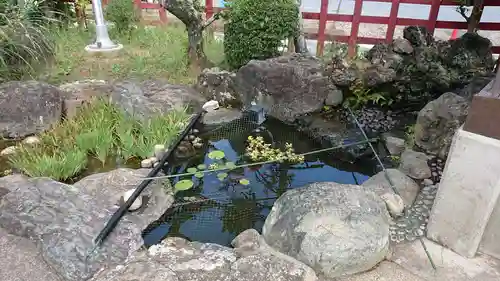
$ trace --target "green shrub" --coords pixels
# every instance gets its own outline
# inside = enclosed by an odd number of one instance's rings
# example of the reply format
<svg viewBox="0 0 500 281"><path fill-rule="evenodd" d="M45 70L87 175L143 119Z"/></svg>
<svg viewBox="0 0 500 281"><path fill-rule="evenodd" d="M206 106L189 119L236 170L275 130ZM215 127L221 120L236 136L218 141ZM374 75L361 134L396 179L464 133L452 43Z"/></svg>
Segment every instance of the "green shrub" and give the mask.
<svg viewBox="0 0 500 281"><path fill-rule="evenodd" d="M134 27L135 24L139 22L140 16L138 9L134 5L133 1L129 0L111 0L107 6L105 11L106 19L114 23L116 29L120 34L130 33Z"/></svg>
<svg viewBox="0 0 500 281"><path fill-rule="evenodd" d="M280 53L278 48L283 45L282 40L289 38L296 35L298 31L299 9L295 0L234 0L228 5L229 9L225 17L226 21L224 35L224 52L229 67L236 69L247 63L253 59L266 59L272 57L278 56Z"/></svg>

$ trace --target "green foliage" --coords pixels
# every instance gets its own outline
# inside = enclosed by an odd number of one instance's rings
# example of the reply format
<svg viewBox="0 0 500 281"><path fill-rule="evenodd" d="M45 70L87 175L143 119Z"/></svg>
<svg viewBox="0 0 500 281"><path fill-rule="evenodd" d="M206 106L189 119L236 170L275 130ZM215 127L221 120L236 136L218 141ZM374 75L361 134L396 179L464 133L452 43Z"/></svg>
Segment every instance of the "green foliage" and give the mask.
<svg viewBox="0 0 500 281"><path fill-rule="evenodd" d="M184 179L186 180L181 180L177 182L174 186L175 190L180 191L188 190L192 188L194 185L193 181L192 181L188 179Z"/></svg>
<svg viewBox="0 0 500 281"><path fill-rule="evenodd" d="M224 158L225 157L225 153L223 151L217 150L213 150L215 151L211 151L208 155L208 156L210 159L219 160Z"/></svg>
<svg viewBox="0 0 500 281"><path fill-rule="evenodd" d="M38 145L19 144L17 152L9 157L10 166L15 168L30 176L44 176L59 180L68 180L82 172L86 167L89 156L94 157L104 164L109 156L118 155L127 160L131 158L141 158L151 157L155 144L163 144L167 147L187 124L189 116L185 111L171 111L164 115L157 115L148 121L141 122L126 114L107 101L99 100L82 108L74 118L65 120L39 136L41 141Z"/></svg>
<svg viewBox="0 0 500 281"><path fill-rule="evenodd" d="M327 44L324 49L324 53L322 57L324 61L330 61L333 57L337 57L346 58L348 57L348 45L349 44L340 42L334 41L332 42ZM363 51L361 50L359 45L356 45L356 55L352 58L350 59L354 60L363 59L365 55Z"/></svg>
<svg viewBox="0 0 500 281"><path fill-rule="evenodd" d="M350 86L350 91L351 95L346 98L344 102L346 105L354 109L359 108L366 104L371 103L382 106L390 105L394 102L392 98L386 97L388 93L373 92L372 89L367 89L364 85L362 81L357 80Z"/></svg>
<svg viewBox="0 0 500 281"><path fill-rule="evenodd" d="M105 10L106 19L114 23L116 30L121 34L130 34L135 25L140 21L140 12L135 6L134 2L129 0L114 0L110 1Z"/></svg>
<svg viewBox="0 0 500 281"><path fill-rule="evenodd" d="M415 141L415 125L411 125L413 126L408 126L406 127L405 138L405 143L407 147L412 148L414 147Z"/></svg>
<svg viewBox="0 0 500 281"><path fill-rule="evenodd" d="M224 51L227 62L230 68L236 69L253 59L266 59L272 57L278 56L280 53L278 48L283 46L282 40L295 36L298 31L299 11L295 0L234 0L228 5L229 11L225 16L226 20L224 35Z"/></svg>
<svg viewBox="0 0 500 281"><path fill-rule="evenodd" d="M299 163L304 161L304 156L295 154L292 144L286 143L284 152L278 148L272 148L270 144L264 142L263 138L259 136L255 138L249 135L248 140L248 144L246 148L246 156L250 158L253 162L262 161L273 161L282 162L286 161L292 163Z"/></svg>
<svg viewBox="0 0 500 281"><path fill-rule="evenodd" d="M33 72L33 65L38 63L45 62L54 54L54 46L52 38L47 33L47 26L52 20L46 17L40 7L41 3L34 1L28 0L22 8L20 8L5 0L0 0L0 83L2 79L19 79Z"/></svg>
<svg viewBox="0 0 500 281"><path fill-rule="evenodd" d="M48 177L59 180L67 180L82 171L85 167L87 163L87 154L82 150L78 148L72 148L68 146L62 147L49 153L43 146L38 145L32 146L23 145L19 147L14 156L9 158L11 166L21 171L31 177Z"/></svg>

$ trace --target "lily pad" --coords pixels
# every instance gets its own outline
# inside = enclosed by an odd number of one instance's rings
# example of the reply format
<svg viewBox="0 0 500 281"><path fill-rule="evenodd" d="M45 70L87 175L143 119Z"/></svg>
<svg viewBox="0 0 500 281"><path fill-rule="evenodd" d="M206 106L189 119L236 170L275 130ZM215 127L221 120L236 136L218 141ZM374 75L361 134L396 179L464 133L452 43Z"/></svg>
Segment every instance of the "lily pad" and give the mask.
<svg viewBox="0 0 500 281"><path fill-rule="evenodd" d="M224 180L228 175L229 174L222 172L224 173L218 173L217 176L219 179L220 180Z"/></svg>
<svg viewBox="0 0 500 281"><path fill-rule="evenodd" d="M233 162L228 162L225 164L226 168L230 170L235 168L236 166L237 165Z"/></svg>
<svg viewBox="0 0 500 281"><path fill-rule="evenodd" d="M250 184L250 181L247 179L243 179L245 178L239 180L239 182L240 184L245 186Z"/></svg>
<svg viewBox="0 0 500 281"><path fill-rule="evenodd" d="M189 168L187 170L188 173L193 173L197 172L197 168L193 167Z"/></svg>
<svg viewBox="0 0 500 281"><path fill-rule="evenodd" d="M193 175L197 178L201 178L204 177L204 173L200 172L197 172Z"/></svg>
<svg viewBox="0 0 500 281"><path fill-rule="evenodd" d="M208 155L209 158L215 160L219 160L224 158L225 157L225 153L223 151L219 150L213 150L215 151L211 151Z"/></svg>
<svg viewBox="0 0 500 281"><path fill-rule="evenodd" d="M208 167L204 164L199 164L197 167L198 170L204 170Z"/></svg>
<svg viewBox="0 0 500 281"><path fill-rule="evenodd" d="M194 185L193 181L192 181L188 179L184 179L186 180L181 180L176 183L174 187L177 190L182 191L191 189Z"/></svg>

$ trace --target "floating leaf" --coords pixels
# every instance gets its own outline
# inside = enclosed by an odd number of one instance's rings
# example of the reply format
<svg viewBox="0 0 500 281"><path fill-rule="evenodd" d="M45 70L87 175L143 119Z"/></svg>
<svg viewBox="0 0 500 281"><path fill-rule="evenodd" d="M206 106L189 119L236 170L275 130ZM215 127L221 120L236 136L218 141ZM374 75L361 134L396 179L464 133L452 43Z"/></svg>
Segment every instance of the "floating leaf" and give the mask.
<svg viewBox="0 0 500 281"><path fill-rule="evenodd" d="M224 152L220 150L213 150L215 151L211 151L208 155L208 156L210 159L219 160L224 158L225 156Z"/></svg>
<svg viewBox="0 0 500 281"><path fill-rule="evenodd" d="M204 177L204 173L200 172L197 172L193 175L197 178L201 178Z"/></svg>
<svg viewBox="0 0 500 281"><path fill-rule="evenodd" d="M193 167L189 168L187 170L188 173L193 173L197 172L197 168Z"/></svg>
<svg viewBox="0 0 500 281"><path fill-rule="evenodd" d="M249 180L247 179L243 179L245 178L241 179L240 178L239 182L241 185L245 185L245 186L250 184Z"/></svg>
<svg viewBox="0 0 500 281"><path fill-rule="evenodd" d="M231 170L232 169L236 168L236 164L233 162L227 162L225 165L227 169Z"/></svg>
<svg viewBox="0 0 500 281"><path fill-rule="evenodd" d="M208 167L204 164L199 164L197 167L198 170L204 170Z"/></svg>
<svg viewBox="0 0 500 281"><path fill-rule="evenodd" d="M217 176L221 181L225 179L228 175L227 173L221 172L223 173L218 173Z"/></svg>
<svg viewBox="0 0 500 281"><path fill-rule="evenodd" d="M177 190L182 191L191 189L194 185L193 181L192 181L188 179L184 179L186 180L181 180L176 183L174 187Z"/></svg>

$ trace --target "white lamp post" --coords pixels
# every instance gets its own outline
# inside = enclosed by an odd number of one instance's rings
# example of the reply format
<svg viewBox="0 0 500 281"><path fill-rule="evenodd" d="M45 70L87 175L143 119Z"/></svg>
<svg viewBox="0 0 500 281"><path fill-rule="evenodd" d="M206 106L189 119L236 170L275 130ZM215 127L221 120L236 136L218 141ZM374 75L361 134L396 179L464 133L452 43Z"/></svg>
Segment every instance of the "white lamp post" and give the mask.
<svg viewBox="0 0 500 281"><path fill-rule="evenodd" d="M123 44L117 44L111 41L109 37L107 26L104 20L102 5L101 0L92 0L93 13L95 18L96 28L96 39L94 43L86 46L85 50L89 52L110 52L117 51L123 49Z"/></svg>

